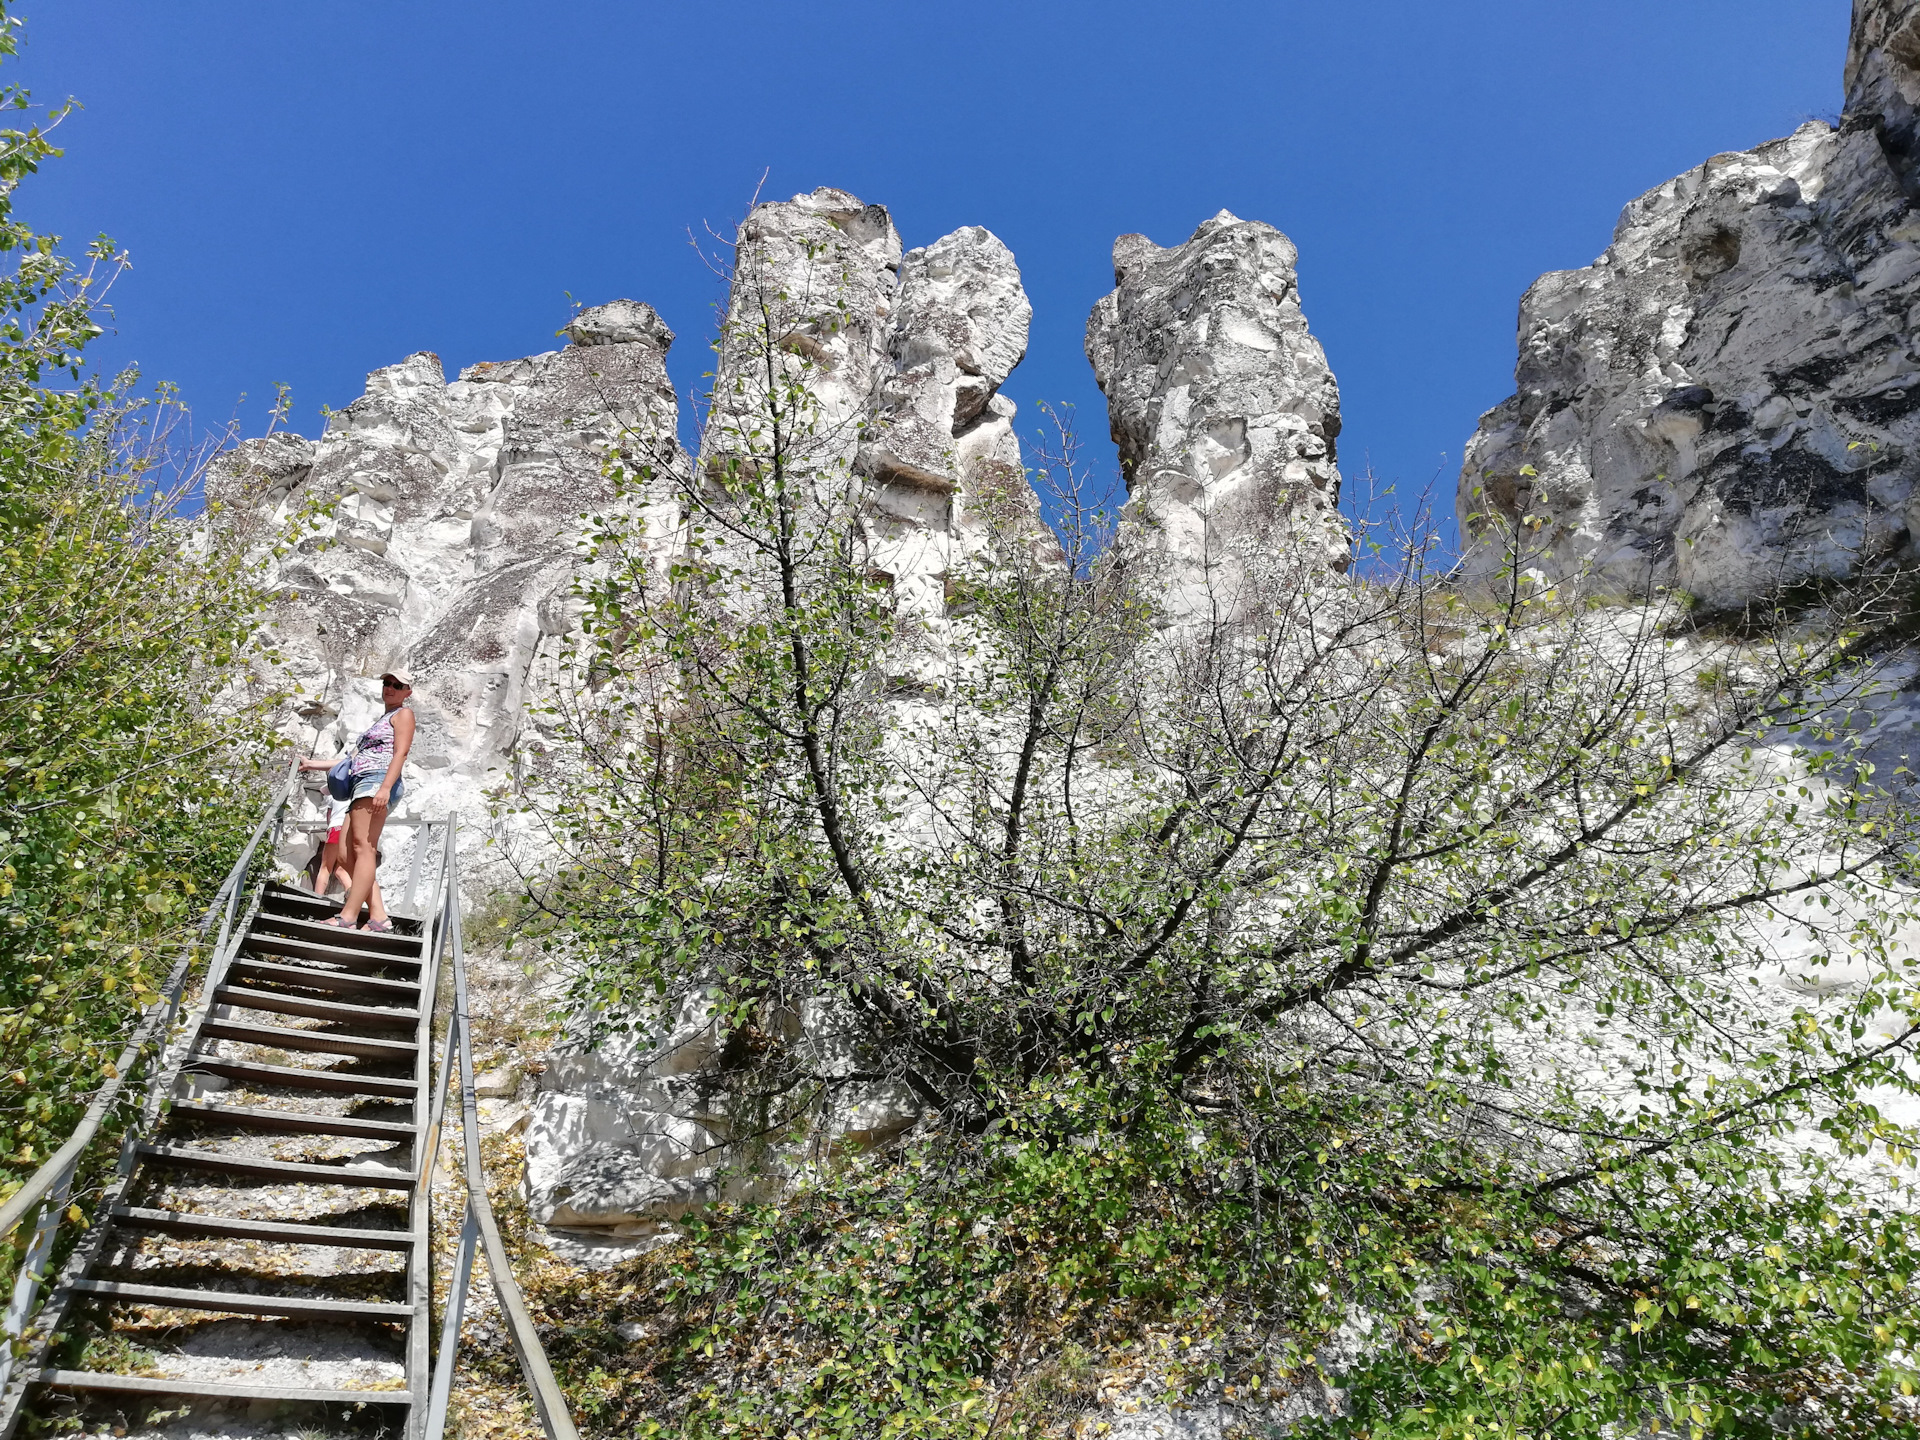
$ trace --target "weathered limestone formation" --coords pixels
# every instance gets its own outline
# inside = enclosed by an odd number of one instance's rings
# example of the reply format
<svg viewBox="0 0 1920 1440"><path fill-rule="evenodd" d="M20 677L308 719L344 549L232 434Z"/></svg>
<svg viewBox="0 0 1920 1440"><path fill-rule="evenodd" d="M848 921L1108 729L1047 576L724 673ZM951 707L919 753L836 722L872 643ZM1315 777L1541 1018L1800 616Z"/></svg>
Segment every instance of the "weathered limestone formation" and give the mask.
<svg viewBox="0 0 1920 1440"><path fill-rule="evenodd" d="M903 677L937 683L947 584L957 567L980 554L986 542L983 509L1003 503L1038 530L1038 513L1012 429L1013 405L996 391L1025 353L1031 311L1012 254L990 231L970 226L905 254L887 211L836 189L757 206L741 228L726 326L700 464L709 470L755 451L770 347L811 392L816 410L798 445L808 464L847 467L875 482L861 521L869 566L889 577L898 607L920 627L892 660ZM528 1193L535 1216L552 1225L644 1243L687 1208L740 1190L726 1100L702 1069L715 1051L711 1027L699 1005L688 1005L662 1036L557 1057L533 1106L527 1127ZM920 1107L902 1086L850 1081L837 1087L811 1127L816 1145L863 1144L898 1133L916 1120ZM792 1023L795 1040L813 1046L822 1075L858 1070L829 1007L811 1006Z"/></svg>
<svg viewBox="0 0 1920 1440"><path fill-rule="evenodd" d="M859 442L859 426L869 412L893 310L903 246L884 205L864 205L849 193L824 187L788 201L758 204L741 226L736 241L733 275L714 386L714 406L703 441L702 460L710 466L723 455L753 449L765 429L766 345L811 364L803 376L817 408L806 445L810 460L851 459Z"/></svg>
<svg viewBox="0 0 1920 1440"><path fill-rule="evenodd" d="M1025 355L1031 312L1014 258L1002 241L982 227L966 227L905 255L887 348L890 362L879 387L877 432L861 454L862 467L897 487L918 486L949 495L974 491L988 477L997 487L1023 477L1012 423L1015 407L997 391Z"/></svg>
<svg viewBox="0 0 1920 1440"><path fill-rule="evenodd" d="M511 779L526 757L531 699L556 676L555 659L578 620L571 597L585 522L617 502L604 468L615 456L691 476L696 462L676 448L676 402L663 362L674 337L649 306L624 299L577 315L562 351L469 368L448 385L436 357L423 353L369 376L366 394L335 416L319 442L281 435L246 443L224 458L207 481L218 519L293 544L270 575L281 596L269 620L298 692L299 744L330 755L378 713L378 673L391 668L412 678L419 729L397 818L485 813L484 791ZM905 255L886 209L828 189L756 208L742 227L712 413L697 464L709 468L750 447L769 350L804 379L816 405L808 459L867 475L875 486L862 516L870 566L890 577L903 612L919 621L924 641L902 667L936 681L948 577L985 545L984 507L1010 504L1017 519L1041 529L1012 428L1013 405L996 392L1025 352L1031 312L1011 252L986 230L970 226ZM696 1005L670 1032L644 1044L556 1056L528 1122L529 1191L539 1215L556 1223L638 1235L717 1192L716 1170L732 1157L723 1099L699 1072L711 1049L710 1027ZM918 1107L892 1087L848 1082L815 1128L827 1143L862 1142L911 1124ZM823 1074L838 1063L835 1016L809 1013L794 1023L823 1053ZM670 545L678 518L669 480L643 518ZM389 830L389 871L410 857L405 825Z"/></svg>
<svg viewBox="0 0 1920 1440"><path fill-rule="evenodd" d="M577 316L564 350L501 364L478 363L447 385L438 358L423 352L371 375L364 396L334 415L319 442L281 435L245 443L223 458L208 481L208 499L222 501L230 520L297 537L270 577L281 594L269 622L298 689L301 746L331 754L378 713L378 673L392 668L413 680L419 727L399 818L459 811L478 817L486 778L508 763L525 724L525 703L535 659L573 624L568 602L581 517L612 497L602 466L615 453L673 445L677 404L663 364L672 335L648 306L619 300ZM308 502L332 505L331 518L302 529L298 519Z"/></svg>
<svg viewBox="0 0 1920 1440"><path fill-rule="evenodd" d="M702 463L711 466L752 446L764 385L764 349L770 340L798 364L817 407L804 443L812 461L848 465L876 482L871 511L863 519L872 567L890 578L900 610L938 631L949 575L983 545L981 506L1010 501L1038 521L1012 426L1014 405L996 392L1025 353L1031 312L1011 251L983 227L967 227L905 254L886 208L824 187L788 201L760 204L741 227L715 391L717 404L703 443Z"/></svg>
<svg viewBox="0 0 1920 1440"><path fill-rule="evenodd" d="M921 1109L904 1087L865 1079L847 1016L838 1007L812 999L784 1017L787 1043L808 1045L830 1098L814 1102L807 1120L808 1143L800 1153L754 1142L767 1117L750 1111L743 1118L716 1069L723 1043L703 991L685 997L658 1033L617 1036L594 1046L563 1046L549 1061L526 1126L526 1191L537 1220L596 1241L644 1245L674 1234L672 1223L688 1210L714 1201L771 1195L803 1164L843 1150L863 1150L899 1136L919 1118Z"/></svg>
<svg viewBox="0 0 1920 1440"><path fill-rule="evenodd" d="M1138 235L1121 236L1113 248L1116 289L1095 305L1086 331L1086 352L1108 401L1110 421L1130 499L1127 540L1165 563L1168 607L1176 615L1232 610L1239 573L1250 555L1289 549L1316 566L1345 568L1350 538L1337 509L1340 479L1334 457L1340 422L1337 384L1300 308L1294 243L1272 227L1221 212L1201 225L1185 243L1165 249Z"/></svg>
<svg viewBox="0 0 1920 1440"><path fill-rule="evenodd" d="M1625 593L1673 584L1721 610L1815 581L1852 579L1883 565L1911 563L1920 507L1915 481L1920 442L1920 356L1912 332L1920 291L1920 151L1916 150L1916 104L1920 102L1920 4L1913 0L1856 0L1844 114L1837 129L1816 121L1752 151L1719 155L1628 205L1607 251L1588 268L1544 275L1521 301L1516 394L1484 416L1466 451L1457 503L1471 570L1484 574L1503 563L1502 531L1525 520L1533 565L1557 577L1590 570L1597 588Z"/></svg>

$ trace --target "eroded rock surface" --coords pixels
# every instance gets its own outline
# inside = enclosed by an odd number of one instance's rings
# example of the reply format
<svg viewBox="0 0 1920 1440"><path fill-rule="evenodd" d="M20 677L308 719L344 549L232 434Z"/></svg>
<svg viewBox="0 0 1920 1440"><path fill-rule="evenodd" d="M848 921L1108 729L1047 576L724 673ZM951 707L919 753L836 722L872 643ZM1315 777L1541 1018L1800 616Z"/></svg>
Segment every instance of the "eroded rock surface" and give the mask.
<svg viewBox="0 0 1920 1440"><path fill-rule="evenodd" d="M1920 354L1912 335L1920 284L1916 103L1920 101L1920 8L1916 0L1857 0L1846 80L1846 108L1837 129L1817 120L1754 150L1720 155L1628 204L1606 252L1587 268L1544 275L1521 301L1516 394L1483 417L1466 451L1457 504L1471 568L1483 574L1504 562L1501 534L1526 521L1534 564L1556 577L1590 570L1599 589L1630 593L1652 585L1678 585L1714 609L1729 609L1815 581L1844 580L1916 557L1916 445L1920 445Z"/></svg>
<svg viewBox="0 0 1920 1440"><path fill-rule="evenodd" d="M615 1036L591 1045L564 1043L549 1058L526 1126L526 1190L534 1217L545 1224L642 1246L674 1233L672 1222L711 1200L773 1194L798 1166L845 1149L865 1149L900 1135L920 1117L921 1107L904 1086L864 1077L845 1015L816 999L784 1017L783 1041L810 1053L809 1069L825 1081L806 1113L787 1114L809 1137L800 1152L754 1143L768 1117L754 1108L743 1119L718 1069L723 1040L703 991L696 987L656 1031Z"/></svg>
<svg viewBox="0 0 1920 1440"><path fill-rule="evenodd" d="M1013 255L1000 240L982 227L967 227L904 255L887 347L889 364L879 385L879 429L862 458L867 469L886 477L953 489L971 478L982 464L1019 465L1019 451L1011 436L1012 403L996 393L1026 352L1031 311Z"/></svg>
<svg viewBox="0 0 1920 1440"><path fill-rule="evenodd" d="M938 634L949 577L984 545L984 508L1009 503L1039 525L1013 428L1014 405L997 390L1025 354L1031 311L1012 252L984 227L967 227L906 252L886 210L839 190L826 188L757 207L741 226L715 393L719 400L703 441L702 462L710 467L752 447L766 378L761 351L769 335L800 370L817 406L801 442L816 463L849 465L877 483L864 524L872 567L889 578L901 611Z"/></svg>
<svg viewBox="0 0 1920 1440"><path fill-rule="evenodd" d="M208 480L209 498L225 501L229 520L296 537L291 552L274 564L271 579L281 596L268 619L297 687L302 747L331 754L378 713L378 674L392 668L413 680L419 726L398 817L459 811L478 818L486 778L508 764L522 731L537 658L575 623L568 600L582 518L612 499L604 464L624 450L672 446L677 404L663 362L673 334L641 303L623 300L578 315L570 329L574 343L559 351L499 364L477 363L448 384L436 356L422 352L370 375L364 395L336 414L317 443L283 435L244 443L222 459ZM298 518L309 501L331 505L331 519L303 529Z"/></svg>
<svg viewBox="0 0 1920 1440"><path fill-rule="evenodd" d="M1296 247L1281 231L1222 211L1201 225L1185 243L1164 249L1139 234L1119 237L1112 252L1117 288L1095 305L1086 330L1086 352L1104 393L1130 499L1127 541L1163 559L1170 607L1175 613L1204 613L1212 606L1231 610L1239 571L1249 554L1289 549L1317 567L1344 569L1350 540L1337 508L1340 479L1335 460L1340 421L1338 386L1300 308Z"/></svg>
<svg viewBox="0 0 1920 1440"><path fill-rule="evenodd" d="M649 530L671 545L678 513L666 480L657 495L617 500L605 467L615 456L689 474L751 447L768 337L814 395L810 462L845 467L876 482L861 522L872 568L889 576L903 614L920 625L902 669L936 671L949 576L985 546L984 511L1000 505L1043 535L1001 385L1024 355L1031 312L1013 256L991 232L971 226L906 252L885 208L828 188L756 208L741 228L712 413L697 461L676 447L676 404L664 363L674 335L647 304L623 299L578 314L560 351L467 369L448 384L437 357L423 352L370 375L365 395L335 415L317 443L288 435L247 442L222 459L207 483L219 519L292 544L270 575L281 596L269 619L296 686L301 749L332 754L378 714L378 675L389 668L412 678L419 729L387 843L388 875L410 861L408 818L459 813L474 823L486 813L485 792L510 780L542 744L533 699L559 678L559 658L580 617L571 596L585 524L613 504L640 504ZM711 1057L711 1027L697 1014L653 1041L558 1054L533 1098L527 1133L529 1194L542 1221L631 1237L652 1235L686 1208L721 1194L734 1140L722 1095L701 1069ZM820 1143L862 1145L896 1134L919 1115L911 1097L888 1086L848 1082L816 1119ZM835 1015L797 1015L793 1040L817 1048L824 1074L851 1067ZM331 515L316 527L305 518L322 503ZM303 863L311 840L285 857Z"/></svg>

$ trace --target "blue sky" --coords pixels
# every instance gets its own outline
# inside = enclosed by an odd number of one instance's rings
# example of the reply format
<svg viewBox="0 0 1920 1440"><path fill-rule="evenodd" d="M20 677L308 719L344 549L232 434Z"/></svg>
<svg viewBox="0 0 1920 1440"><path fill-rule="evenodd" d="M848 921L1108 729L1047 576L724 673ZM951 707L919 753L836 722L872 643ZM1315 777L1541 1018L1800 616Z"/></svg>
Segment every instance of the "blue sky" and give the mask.
<svg viewBox="0 0 1920 1440"><path fill-rule="evenodd" d="M832 183L889 206L909 247L970 223L988 226L1015 250L1036 310L1030 355L1006 387L1030 432L1038 398L1071 403L1109 463L1104 406L1080 351L1087 310L1111 285L1111 240L1133 230L1170 245L1220 208L1280 226L1299 244L1305 309L1342 385L1348 484L1369 468L1405 500L1435 481L1448 512L1461 448L1479 413L1510 392L1516 302L1538 273L1590 262L1628 199L1718 152L1751 146L1839 108L1848 0L1347 0L1151 4L1130 0L977 0L970 5L552 0L543 5L441 0L22 0L28 46L14 73L44 101L73 96L85 106L59 133L66 151L23 195L24 218L78 240L105 231L134 255L97 360L177 383L202 422L263 426L275 382L293 386L296 428L318 434L321 407L353 400L366 371L428 348L455 368L552 348L569 306L627 296L652 302L680 334L670 365L684 391L705 370L717 288L688 245L688 230L737 220L764 170L768 198Z"/></svg>

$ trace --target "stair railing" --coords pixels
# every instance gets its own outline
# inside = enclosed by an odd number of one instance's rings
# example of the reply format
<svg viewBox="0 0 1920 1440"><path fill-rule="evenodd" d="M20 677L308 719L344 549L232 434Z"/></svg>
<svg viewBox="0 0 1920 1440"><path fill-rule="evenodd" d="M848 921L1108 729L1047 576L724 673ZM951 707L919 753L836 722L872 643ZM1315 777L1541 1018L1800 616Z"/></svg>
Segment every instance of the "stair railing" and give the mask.
<svg viewBox="0 0 1920 1440"><path fill-rule="evenodd" d="M0 1321L0 1395L7 1395L17 1354L43 1286L47 1264L56 1245L80 1161L138 1074L167 1052L164 1038L173 1024L195 959L217 919L220 925L210 953L217 969L234 938L234 923L254 860L263 842L275 846L299 783L292 775L263 811L250 837L183 948L171 971L114 1065L107 1082L95 1093L74 1132L0 1208L0 1243L4 1243L29 1216L38 1212L38 1222L20 1262L7 1307ZM154 1109L151 1083L143 1096Z"/></svg>
<svg viewBox="0 0 1920 1440"><path fill-rule="evenodd" d="M437 1085L422 1172L422 1188L430 1185L450 1079L458 1062L467 1202L430 1385L429 1402L416 1433L422 1440L441 1440L444 1432L475 1252L483 1243L496 1296L547 1440L579 1440L566 1401L549 1363L513 1271L492 1210L481 1152L462 928L458 864L454 830L450 824L445 840L437 944L450 949L453 984L446 1047Z"/></svg>
<svg viewBox="0 0 1920 1440"><path fill-rule="evenodd" d="M78 1165L110 1115L146 1071L140 1112L122 1140L119 1183L123 1183L139 1133L159 1115L186 1056L170 1053L165 1038L174 1025L196 957L218 919L201 1005L207 1007L247 928L237 924L251 871L263 844L276 849L300 783L294 775L268 806L119 1058L69 1138L0 1209L0 1244L37 1211L40 1218L21 1263L0 1329L0 1437L10 1433L25 1392L12 1376L60 1233ZM457 821L422 821L408 880L413 893L433 830L441 830L434 903L427 915L426 971L437 977L449 951L453 982L445 1053L439 1068L428 1131L421 1138L419 1191L430 1191L451 1079L458 1067L467 1195L462 1231L424 1413L416 1403L408 1426L415 1440L442 1440L475 1253L484 1244L496 1295L547 1440L580 1440L505 1251L488 1194L480 1145L457 857Z"/></svg>

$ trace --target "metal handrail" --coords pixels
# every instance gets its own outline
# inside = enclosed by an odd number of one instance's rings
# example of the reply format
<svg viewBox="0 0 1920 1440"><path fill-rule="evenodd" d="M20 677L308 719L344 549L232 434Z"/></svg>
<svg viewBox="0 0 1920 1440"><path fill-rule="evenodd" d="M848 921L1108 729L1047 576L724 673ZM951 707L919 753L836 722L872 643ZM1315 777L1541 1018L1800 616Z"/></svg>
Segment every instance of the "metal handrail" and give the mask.
<svg viewBox="0 0 1920 1440"><path fill-rule="evenodd" d="M484 1245L496 1295L540 1421L548 1440L578 1440L578 1435L513 1272L491 1207L481 1155L463 943L454 826L449 824L443 873L443 934L450 936L454 985L447 1054L435 1102L436 1122L444 1102L454 1053L457 1048L461 1078L461 1101L468 1200L431 1386L429 1404L422 1432L425 1440L442 1440L476 1242ZM424 1174L431 1175L431 1159Z"/></svg>
<svg viewBox="0 0 1920 1440"><path fill-rule="evenodd" d="M442 819L431 817L394 817L383 822L383 833L403 829L436 827L444 823ZM285 828L292 832L307 834L323 833L331 827L326 818L289 821Z"/></svg>
<svg viewBox="0 0 1920 1440"><path fill-rule="evenodd" d="M292 796L293 786L288 785L268 806L244 849L196 927L196 936L188 941L158 996L115 1063L113 1076L98 1090L72 1135L0 1209L0 1240L4 1240L46 1195L54 1189L63 1170L71 1165L91 1142L148 1045L177 1009L198 944L204 940L217 911L222 913L222 927L214 948L216 953L227 941L234 912L234 904L259 844Z"/></svg>
<svg viewBox="0 0 1920 1440"><path fill-rule="evenodd" d="M231 937L237 905L261 842L277 829L297 789L297 777L292 775L268 804L243 849L204 912L154 1001L118 1058L108 1081L95 1093L74 1132L0 1208L0 1243L7 1239L28 1216L39 1210L40 1222L23 1255L4 1316L0 1321L0 1393L6 1392L15 1362L13 1343L24 1335L44 1278L44 1267L54 1247L77 1166L155 1041L174 1022L196 954L218 913L221 927L210 953L217 967Z"/></svg>

